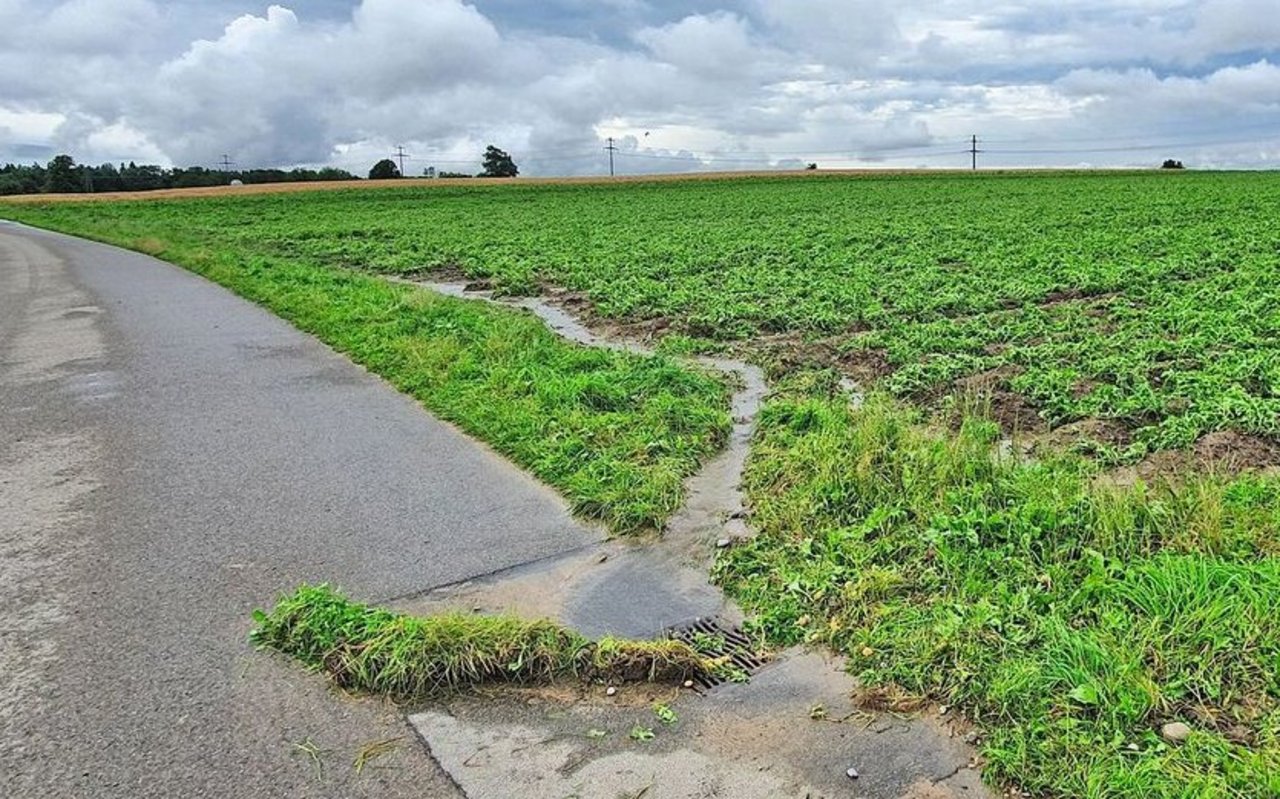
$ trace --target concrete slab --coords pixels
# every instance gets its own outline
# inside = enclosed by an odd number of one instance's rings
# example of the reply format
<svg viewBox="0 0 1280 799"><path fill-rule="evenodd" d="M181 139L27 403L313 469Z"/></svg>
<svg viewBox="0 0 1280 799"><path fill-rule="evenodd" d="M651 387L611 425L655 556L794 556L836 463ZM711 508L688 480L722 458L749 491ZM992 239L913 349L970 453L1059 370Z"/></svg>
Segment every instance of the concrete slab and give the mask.
<svg viewBox="0 0 1280 799"><path fill-rule="evenodd" d="M439 762L471 799L643 796L647 799L691 799L695 797L864 797L868 799L974 799L990 797L961 738L938 718L901 719L859 711L853 704L840 662L814 654L792 653L760 672L750 683L724 686L707 695L642 686L621 687L612 698L598 688L578 691L512 690L482 697L464 697L409 717ZM679 717L673 725L662 724L653 711L655 701L670 705ZM653 740L637 741L629 735L636 726L653 730ZM811 718L815 705L825 708L825 720Z"/></svg>

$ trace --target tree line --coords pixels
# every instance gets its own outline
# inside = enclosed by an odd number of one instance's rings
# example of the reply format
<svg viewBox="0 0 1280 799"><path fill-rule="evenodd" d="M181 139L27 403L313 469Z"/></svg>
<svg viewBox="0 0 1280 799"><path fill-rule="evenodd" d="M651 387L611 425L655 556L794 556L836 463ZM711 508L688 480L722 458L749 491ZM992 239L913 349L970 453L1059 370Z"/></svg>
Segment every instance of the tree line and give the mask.
<svg viewBox="0 0 1280 799"><path fill-rule="evenodd" d="M511 155L493 145L488 145L482 160L483 171L474 176L481 178L513 178L519 176L519 170ZM392 159L386 158L374 164L369 173L370 180L385 180L405 177ZM424 170L424 176L444 178L469 178L473 176L469 173L443 171L437 172L433 169Z"/></svg>
<svg viewBox="0 0 1280 799"><path fill-rule="evenodd" d="M358 180L358 176L341 169L329 167L316 170L299 168L289 170L273 169L231 170L199 167L173 168L133 163L91 165L77 164L71 156L63 154L55 157L46 165L33 164L27 165L8 163L0 167L0 195L55 193L135 192L168 189L226 186L235 181L245 184ZM509 153L491 145L486 150L482 160L483 170L477 177L516 177L520 173ZM372 179L402 177L391 159L383 159L369 172ZM438 177L471 177L464 173L441 172Z"/></svg>
<svg viewBox="0 0 1280 799"><path fill-rule="evenodd" d="M167 168L156 165L139 165L133 162L118 165L109 163L96 166L77 164L69 155L58 155L46 165L6 164L0 167L0 195L55 193L86 193L146 191L164 189L224 186L236 181L246 184L292 182L356 180L356 176L344 170L334 168L281 170L277 169L226 170L208 169L203 167Z"/></svg>

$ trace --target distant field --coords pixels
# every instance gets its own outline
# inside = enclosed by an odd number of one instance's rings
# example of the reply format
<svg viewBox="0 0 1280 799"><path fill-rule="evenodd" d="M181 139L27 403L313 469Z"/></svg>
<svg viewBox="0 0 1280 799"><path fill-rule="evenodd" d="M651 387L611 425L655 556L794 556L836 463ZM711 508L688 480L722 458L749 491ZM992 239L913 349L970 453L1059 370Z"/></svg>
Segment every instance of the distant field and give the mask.
<svg viewBox="0 0 1280 799"><path fill-rule="evenodd" d="M648 175L637 175L562 177L526 177L515 179L423 178L365 180L287 182L153 190L141 192L118 192L18 195L3 196L0 201L21 204L33 203L105 201L206 198L228 196L240 197L261 194L287 194L345 189L382 189L484 187L515 185L526 187L553 185L615 185L631 183L661 183L754 178L780 178L793 177L877 175L909 174L918 171L885 169L867 170L789 170L701 172ZM934 174L946 174L948 170L932 170Z"/></svg>
<svg viewBox="0 0 1280 799"><path fill-rule="evenodd" d="M898 396L929 399L956 387L989 390L1004 423L1024 430L1086 422L1067 429L1078 444L1135 461L1151 450L1189 445L1205 432L1225 428L1271 436L1280 430L1280 174L1149 173L925 174L797 177L567 185L437 185L296 194L223 195L176 204L143 201L67 211L23 208L23 217L55 221L62 213L97 223L173 229L249 253L266 253L371 271L400 273L448 267L517 294L558 286L582 294L600 319L694 339L687 347L737 342L778 367L829 365L864 383L879 380Z"/></svg>
<svg viewBox="0 0 1280 799"><path fill-rule="evenodd" d="M461 276L508 293L549 293L613 332L658 338L665 353L731 348L765 365L772 381L744 478L755 536L722 551L714 576L752 613L752 626L774 644L826 644L846 655L873 707L909 712L944 704L974 724L989 781L1036 797L1280 797L1280 374L1280 174L1150 173L883 174L558 184L435 184L298 193L230 194L174 201L0 204L0 215L156 253L218 280L332 342L556 485L583 511L625 531L658 527L680 502L680 481L725 440L725 387L675 360L592 356L549 338L535 321L429 298L370 276L375 273Z"/></svg>

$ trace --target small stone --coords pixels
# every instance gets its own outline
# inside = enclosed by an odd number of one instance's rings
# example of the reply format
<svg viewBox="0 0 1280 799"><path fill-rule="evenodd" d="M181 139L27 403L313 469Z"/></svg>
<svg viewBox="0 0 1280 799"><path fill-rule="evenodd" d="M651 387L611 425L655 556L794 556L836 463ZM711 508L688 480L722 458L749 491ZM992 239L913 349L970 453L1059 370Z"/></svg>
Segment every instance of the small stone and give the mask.
<svg viewBox="0 0 1280 799"><path fill-rule="evenodd" d="M690 689L694 687L694 682L691 680L686 680L683 684L683 688Z"/></svg>
<svg viewBox="0 0 1280 799"><path fill-rule="evenodd" d="M964 737L965 744L973 745L977 744L980 739L978 732L970 731Z"/></svg>
<svg viewBox="0 0 1280 799"><path fill-rule="evenodd" d="M609 686L606 690L606 695L610 697L614 696L617 692L617 688L613 686Z"/></svg>
<svg viewBox="0 0 1280 799"><path fill-rule="evenodd" d="M727 538L720 538L716 543L716 548L723 549L729 547L732 543L731 539Z"/></svg>
<svg viewBox="0 0 1280 799"><path fill-rule="evenodd" d="M608 553L599 556L597 560L597 564L604 564L608 559Z"/></svg>
<svg viewBox="0 0 1280 799"><path fill-rule="evenodd" d="M858 779L860 775L856 768L851 767L846 770L846 775L849 779L854 780Z"/></svg>
<svg viewBox="0 0 1280 799"><path fill-rule="evenodd" d="M946 716L950 709L948 705L942 705L939 709L939 716Z"/></svg>
<svg viewBox="0 0 1280 799"><path fill-rule="evenodd" d="M1136 752L1140 751L1140 746L1136 743L1130 742L1126 748L1130 751Z"/></svg>
<svg viewBox="0 0 1280 799"><path fill-rule="evenodd" d="M1182 722L1170 722L1163 725L1160 732L1161 736L1167 741L1171 743L1181 743L1186 741L1190 737L1192 730L1188 725Z"/></svg>

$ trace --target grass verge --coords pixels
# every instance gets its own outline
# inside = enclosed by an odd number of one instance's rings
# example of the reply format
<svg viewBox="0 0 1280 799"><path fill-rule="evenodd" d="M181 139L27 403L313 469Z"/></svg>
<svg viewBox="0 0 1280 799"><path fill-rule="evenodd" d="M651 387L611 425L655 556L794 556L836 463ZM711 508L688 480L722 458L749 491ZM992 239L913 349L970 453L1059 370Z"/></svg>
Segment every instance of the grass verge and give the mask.
<svg viewBox="0 0 1280 799"><path fill-rule="evenodd" d="M359 363L558 489L579 516L603 522L613 533L656 531L683 500L683 481L725 443L729 428L729 388L723 380L664 357L648 357L583 347L562 340L529 313L445 297L356 272L297 259L240 251L215 238L187 235L161 212L137 221L98 215L93 207L67 206L23 206L15 216L54 230L143 251L181 265L265 307Z"/></svg>
<svg viewBox="0 0 1280 799"><path fill-rule="evenodd" d="M845 654L875 701L906 708L929 699L963 709L982 729L988 779L1045 797L1280 797L1280 557L1280 480L1259 476L1194 478L1177 485L1100 488L1089 463L1068 457L1031 462L1000 454L999 427L971 408L956 432L931 426L920 414L883 396L873 396L857 411L824 376L811 374L789 381L765 409L746 479L760 537L728 553L717 566L717 579L756 615L755 621L774 643L825 642ZM1162 739L1160 727L1171 720L1190 724L1192 736L1180 745Z"/></svg>
<svg viewBox="0 0 1280 799"><path fill-rule="evenodd" d="M324 586L303 586L291 595L282 597L272 612L255 611L251 640L260 647L277 650L331 676L341 687L407 700L419 699L488 682L536 683L569 678L615 682L681 682L718 669L722 665L678 641L636 641L608 638L595 642L549 621L530 622L507 616L452 615L413 617L352 602Z"/></svg>

